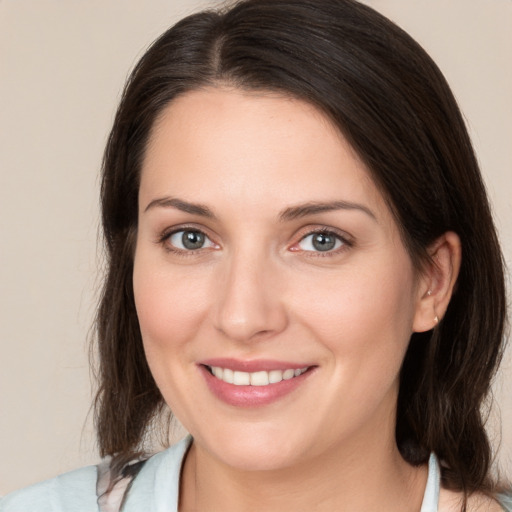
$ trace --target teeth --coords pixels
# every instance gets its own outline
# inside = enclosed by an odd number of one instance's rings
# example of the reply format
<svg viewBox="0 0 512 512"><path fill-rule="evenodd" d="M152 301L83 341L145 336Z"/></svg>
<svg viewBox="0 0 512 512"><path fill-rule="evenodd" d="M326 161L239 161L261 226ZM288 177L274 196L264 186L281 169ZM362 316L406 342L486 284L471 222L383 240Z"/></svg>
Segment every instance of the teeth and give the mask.
<svg viewBox="0 0 512 512"><path fill-rule="evenodd" d="M232 384L234 381L234 371L226 368L226 369L223 370L223 374L222 379L223 380L228 383Z"/></svg>
<svg viewBox="0 0 512 512"><path fill-rule="evenodd" d="M264 386L269 384L269 375L267 371L258 371L260 372L255 372L250 374L250 384L253 386Z"/></svg>
<svg viewBox="0 0 512 512"><path fill-rule="evenodd" d="M253 373L232 370L227 368L215 367L209 367L213 375L217 378L227 383L242 386L242 385L263 386L280 382L283 380L288 380L299 376L309 368L305 367L300 369L293 369L265 371L251 372Z"/></svg>
<svg viewBox="0 0 512 512"><path fill-rule="evenodd" d="M288 369L283 372L283 380L288 380L294 377L294 370L292 369Z"/></svg>
<svg viewBox="0 0 512 512"><path fill-rule="evenodd" d="M250 383L250 374L245 372L238 371L234 371L234 373L233 384L238 385L249 385ZM221 376L221 380L223 380L222 378Z"/></svg>
<svg viewBox="0 0 512 512"><path fill-rule="evenodd" d="M269 374L269 383L277 383L283 380L283 372L280 370L275 370L268 372Z"/></svg>

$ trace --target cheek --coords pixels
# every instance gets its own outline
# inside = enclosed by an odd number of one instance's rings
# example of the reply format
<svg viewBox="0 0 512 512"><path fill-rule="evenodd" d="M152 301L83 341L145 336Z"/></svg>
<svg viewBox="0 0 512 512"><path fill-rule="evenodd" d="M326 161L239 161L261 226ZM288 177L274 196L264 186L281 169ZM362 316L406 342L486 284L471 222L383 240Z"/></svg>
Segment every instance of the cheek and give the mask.
<svg viewBox="0 0 512 512"><path fill-rule="evenodd" d="M203 299L209 295L205 292L206 282L195 279L191 271L170 272L162 263L155 262L141 251L135 257L133 280L135 303L141 331L146 351L149 357L152 351L174 351L192 337L200 322L200 318L204 315L206 307Z"/></svg>
<svg viewBox="0 0 512 512"><path fill-rule="evenodd" d="M338 428L341 421L358 428L379 409L386 415L394 407L398 385L398 377L411 334L414 306L413 274L406 266L388 267L379 269L375 268L364 272L349 271L323 288L323 292L316 286L314 296L302 306L302 318L307 327L327 350L323 362L330 371L331 386L326 388L324 392L328 396L325 403L316 405L319 410L325 404L324 414L330 414L328 408L335 402L337 406L332 428Z"/></svg>
<svg viewBox="0 0 512 512"><path fill-rule="evenodd" d="M334 357L338 365L343 366L345 372L349 363L351 371L364 370L366 373L371 366L377 371L385 370L396 372L400 365L411 335L415 308L414 272L408 258L405 256L397 260L380 258L378 265L369 265L346 268L323 282L307 283L307 288L312 291L308 294L307 300L295 307L310 331L314 332Z"/></svg>
<svg viewBox="0 0 512 512"><path fill-rule="evenodd" d="M204 279L199 280L192 273L182 269L172 272L166 264L152 254L140 250L135 257L133 280L135 303L147 361L155 381L168 405L178 418L187 418L192 414L188 407L190 403L188 391L181 383L190 381L190 373L195 365L187 364L194 360L193 345L189 342L196 337L206 308L204 302L205 292Z"/></svg>

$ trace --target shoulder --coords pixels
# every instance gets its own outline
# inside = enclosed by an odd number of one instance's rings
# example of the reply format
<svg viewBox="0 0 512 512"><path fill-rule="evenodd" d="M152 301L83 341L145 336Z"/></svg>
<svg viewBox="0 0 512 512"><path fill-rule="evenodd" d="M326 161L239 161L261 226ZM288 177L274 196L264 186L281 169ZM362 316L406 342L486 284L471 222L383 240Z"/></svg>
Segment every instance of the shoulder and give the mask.
<svg viewBox="0 0 512 512"><path fill-rule="evenodd" d="M149 458L135 477L127 493L123 508L123 512L138 512L142 510L177 510L178 504L179 487L182 463L192 442L192 438L188 436L169 448Z"/></svg>
<svg viewBox="0 0 512 512"><path fill-rule="evenodd" d="M126 479L121 479L119 489L116 480L110 492L106 493L110 482L107 461L98 466L91 466L70 472L10 494L0 500L0 512L98 512L100 505L97 496L100 490L102 510L117 510L113 507L123 503L123 512L140 512L140 510L177 510L181 466L185 455L192 441L192 437L188 436L186 438L166 450L151 457ZM107 468L102 479L97 477Z"/></svg>
<svg viewBox="0 0 512 512"><path fill-rule="evenodd" d="M0 499L0 512L92 512L97 510L96 488L97 472L96 466L89 466L63 474L51 479L14 492Z"/></svg>

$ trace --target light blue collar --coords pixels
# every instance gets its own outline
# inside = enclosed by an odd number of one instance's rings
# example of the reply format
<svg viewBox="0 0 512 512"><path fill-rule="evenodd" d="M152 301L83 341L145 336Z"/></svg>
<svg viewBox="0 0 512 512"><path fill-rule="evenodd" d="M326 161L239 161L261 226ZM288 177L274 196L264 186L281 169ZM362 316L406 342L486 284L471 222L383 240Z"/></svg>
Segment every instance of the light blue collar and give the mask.
<svg viewBox="0 0 512 512"><path fill-rule="evenodd" d="M139 512L143 510L150 510L154 512L176 512L178 508L179 485L182 462L192 440L191 436L187 436L181 441L170 448L151 457L134 480L122 512ZM440 487L440 470L438 461L435 455L431 454L428 467L428 477L421 512L438 512L438 507Z"/></svg>
<svg viewBox="0 0 512 512"><path fill-rule="evenodd" d="M428 467L428 477L422 505L420 512L438 512L439 497L440 491L440 483L441 477L439 464L436 456L432 453L430 456Z"/></svg>

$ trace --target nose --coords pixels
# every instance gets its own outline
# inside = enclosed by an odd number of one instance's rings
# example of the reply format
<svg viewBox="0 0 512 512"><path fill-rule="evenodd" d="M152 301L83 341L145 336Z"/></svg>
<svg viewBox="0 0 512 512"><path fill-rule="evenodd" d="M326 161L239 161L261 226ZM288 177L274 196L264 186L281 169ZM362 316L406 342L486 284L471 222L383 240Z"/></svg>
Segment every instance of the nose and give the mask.
<svg viewBox="0 0 512 512"><path fill-rule="evenodd" d="M254 254L250 257L239 254L227 261L219 280L218 287L218 298L215 310L215 328L227 337L240 342L246 342L271 338L285 329L288 323L288 318L285 306L282 300L282 288L279 283L278 270L264 255L259 257Z"/></svg>

